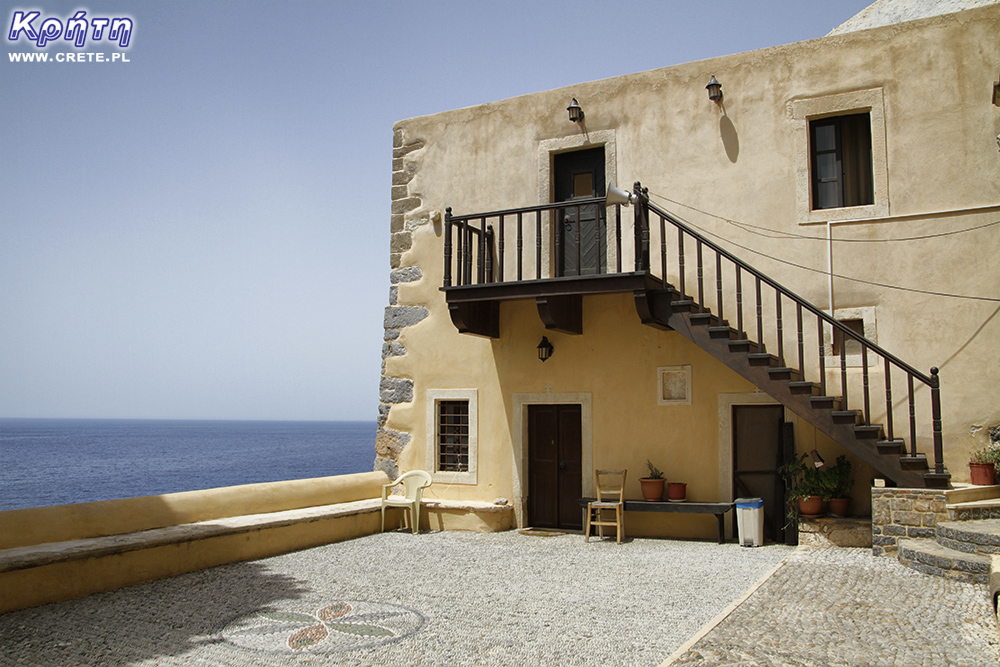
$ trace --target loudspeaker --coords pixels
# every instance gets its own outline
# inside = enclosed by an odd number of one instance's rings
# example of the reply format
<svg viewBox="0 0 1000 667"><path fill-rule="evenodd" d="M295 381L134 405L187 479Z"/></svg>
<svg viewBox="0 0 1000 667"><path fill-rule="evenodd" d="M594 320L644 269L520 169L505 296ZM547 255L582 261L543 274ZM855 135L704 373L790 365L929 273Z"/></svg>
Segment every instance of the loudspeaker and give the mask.
<svg viewBox="0 0 1000 667"><path fill-rule="evenodd" d="M606 205L621 204L628 206L638 201L638 196L633 193L627 192L617 187L613 184L609 184L606 199Z"/></svg>

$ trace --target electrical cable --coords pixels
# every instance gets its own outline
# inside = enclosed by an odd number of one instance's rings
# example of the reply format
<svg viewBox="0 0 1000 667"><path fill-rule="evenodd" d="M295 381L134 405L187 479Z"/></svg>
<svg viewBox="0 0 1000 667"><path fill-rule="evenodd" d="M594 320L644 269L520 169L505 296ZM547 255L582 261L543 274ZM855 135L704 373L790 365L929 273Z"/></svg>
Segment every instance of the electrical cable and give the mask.
<svg viewBox="0 0 1000 667"><path fill-rule="evenodd" d="M711 232L691 222L676 214L672 214L679 220L687 225L719 240L741 249L776 262L811 272L827 276L831 275L836 278L883 288L935 296L992 302L1000 303L1000 298L996 298L968 295L963 295L932 291L887 284L846 276L802 265L775 257L742 245ZM711 217L719 217L703 212L699 211ZM662 199L666 198L656 195Z"/></svg>
<svg viewBox="0 0 1000 667"><path fill-rule="evenodd" d="M773 239L802 239L829 242L830 238L800 234L767 228L719 216L658 194L650 192L650 194L660 199L686 208L727 223L750 233ZM831 239L835 243L884 243L914 241L944 237L969 232L1000 225L1000 220L974 227L920 236L883 239Z"/></svg>

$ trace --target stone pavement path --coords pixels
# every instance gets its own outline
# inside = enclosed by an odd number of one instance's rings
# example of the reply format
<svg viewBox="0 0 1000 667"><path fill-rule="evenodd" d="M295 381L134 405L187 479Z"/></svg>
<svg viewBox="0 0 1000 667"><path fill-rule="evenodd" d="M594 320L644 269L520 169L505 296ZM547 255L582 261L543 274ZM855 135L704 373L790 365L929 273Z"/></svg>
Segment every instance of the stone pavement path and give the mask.
<svg viewBox="0 0 1000 667"><path fill-rule="evenodd" d="M490 666L635 665L656 667L786 557L785 564L737 609L679 658L678 664L719 665L980 665L996 663L996 629L989 615L984 586L949 582L906 570L890 559L876 559L865 550L791 550L780 545L747 550L734 544L644 539L586 544L580 535L528 536L512 531L498 534L440 533L386 533L247 563L234 564L66 602L0 615L0 665L37 667L110 666L262 666L477 665ZM888 613L874 608L878 602L890 602Z"/></svg>
<svg viewBox="0 0 1000 667"><path fill-rule="evenodd" d="M518 666L583 665L655 667L791 551L783 546L749 549L706 542L636 539L624 543L585 541L579 534L542 537L508 533L384 533L248 563L233 564L134 587L0 616L0 666L67 667L76 665L185 666L416 665L450 667L461 665Z"/></svg>
<svg viewBox="0 0 1000 667"><path fill-rule="evenodd" d="M958 582L909 570L890 557L875 558L867 549L812 549L801 547L739 607L684 653L668 663L673 667L690 666L790 667L811 666L835 667L888 666L982 667L1000 664L1000 636L985 586Z"/></svg>

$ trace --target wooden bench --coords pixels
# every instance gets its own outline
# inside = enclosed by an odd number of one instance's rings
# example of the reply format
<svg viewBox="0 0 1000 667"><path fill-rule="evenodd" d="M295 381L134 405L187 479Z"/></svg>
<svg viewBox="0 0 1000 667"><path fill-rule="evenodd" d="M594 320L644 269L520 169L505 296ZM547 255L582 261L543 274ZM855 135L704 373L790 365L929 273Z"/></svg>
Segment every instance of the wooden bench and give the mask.
<svg viewBox="0 0 1000 667"><path fill-rule="evenodd" d="M625 500L624 511L689 513L714 514L717 520L718 528L718 543L722 545L725 541L725 514L736 505L732 502L678 502L634 500ZM594 498L582 498L577 501L586 512L587 503L592 502Z"/></svg>

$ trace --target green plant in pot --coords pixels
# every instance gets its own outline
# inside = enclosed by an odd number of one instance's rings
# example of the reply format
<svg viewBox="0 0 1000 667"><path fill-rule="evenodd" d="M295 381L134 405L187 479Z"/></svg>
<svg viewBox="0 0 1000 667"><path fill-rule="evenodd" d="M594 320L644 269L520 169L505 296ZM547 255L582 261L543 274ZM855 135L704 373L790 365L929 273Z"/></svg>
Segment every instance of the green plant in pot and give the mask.
<svg viewBox="0 0 1000 667"><path fill-rule="evenodd" d="M823 501L829 497L830 490L821 471L812 464L809 454L804 455L787 463L778 469L785 482L787 495L786 510L786 517L790 520L788 525L796 521L802 516L811 518L822 515L823 509Z"/></svg>
<svg viewBox="0 0 1000 667"><path fill-rule="evenodd" d="M991 485L995 483L995 472L996 464L1000 463L1000 425L989 429L990 443L986 446L974 451L970 457L970 475L972 484L981 485Z"/></svg>
<svg viewBox="0 0 1000 667"><path fill-rule="evenodd" d="M851 499L850 495L854 482L852 476L852 465L845 455L839 455L834 466L819 470L820 476L824 486L829 490L829 513L834 516L848 516Z"/></svg>
<svg viewBox="0 0 1000 667"><path fill-rule="evenodd" d="M640 479L640 484L644 500L651 501L661 501L663 498L665 480L661 471L657 468L647 459L646 465L649 470L649 476Z"/></svg>

